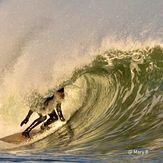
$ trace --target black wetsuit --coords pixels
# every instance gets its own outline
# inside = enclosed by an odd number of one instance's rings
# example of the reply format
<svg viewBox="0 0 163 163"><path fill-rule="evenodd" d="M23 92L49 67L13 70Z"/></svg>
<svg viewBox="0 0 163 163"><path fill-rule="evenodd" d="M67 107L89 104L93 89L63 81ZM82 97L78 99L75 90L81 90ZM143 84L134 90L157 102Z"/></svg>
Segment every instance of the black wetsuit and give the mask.
<svg viewBox="0 0 163 163"><path fill-rule="evenodd" d="M65 121L65 120L62 113L61 108L61 101L56 98L53 96L50 97L48 97L44 102L42 106L43 107L39 107L34 109L30 109L25 119L22 121L21 126L24 124L26 124L28 121L33 112L35 111L39 114L39 118L38 118L34 121L33 122L22 134L23 135L26 137L29 137L29 132L38 125L42 122L46 120L47 119L47 115L49 115L49 119L41 126L42 131L43 130L49 127L47 126L58 120L60 118L61 121ZM56 111L55 110L55 105L56 107ZM56 114L58 113L58 115ZM59 115L59 118L58 117ZM57 111L57 113L56 112Z"/></svg>

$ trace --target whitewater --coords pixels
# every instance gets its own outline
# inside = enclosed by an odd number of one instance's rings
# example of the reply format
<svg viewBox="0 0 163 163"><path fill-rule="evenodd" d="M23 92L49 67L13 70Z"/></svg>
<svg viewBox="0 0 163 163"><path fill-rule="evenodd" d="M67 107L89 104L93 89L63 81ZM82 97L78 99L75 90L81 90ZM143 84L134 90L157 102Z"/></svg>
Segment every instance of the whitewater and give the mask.
<svg viewBox="0 0 163 163"><path fill-rule="evenodd" d="M33 96L33 92L37 92L43 97L45 97L61 87L65 87L65 98L62 104L62 109L66 122L56 121L50 130L26 142L17 144L0 141L0 162L111 162L163 162L163 39L163 16L162 12L163 4L162 0L154 2L145 0L138 1L128 0L121 2L120 0L113 2L109 0L75 1L59 1L55 0L25 1L18 0L6 1L1 0L0 5L0 91L0 139L6 136L23 131L28 126L39 116L35 112L26 126L20 127L20 124L25 117L31 105L31 100L35 102L39 98Z"/></svg>

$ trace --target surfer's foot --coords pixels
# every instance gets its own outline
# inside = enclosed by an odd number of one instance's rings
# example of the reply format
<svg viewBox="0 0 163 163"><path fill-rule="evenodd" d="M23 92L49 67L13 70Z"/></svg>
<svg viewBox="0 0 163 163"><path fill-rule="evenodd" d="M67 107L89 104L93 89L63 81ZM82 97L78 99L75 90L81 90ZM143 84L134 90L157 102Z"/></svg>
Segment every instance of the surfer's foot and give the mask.
<svg viewBox="0 0 163 163"><path fill-rule="evenodd" d="M27 138L30 138L29 132L24 131L24 132L21 134Z"/></svg>
<svg viewBox="0 0 163 163"><path fill-rule="evenodd" d="M43 123L40 128L42 129L40 130L44 130L42 131L47 130L51 128L49 126L45 126Z"/></svg>

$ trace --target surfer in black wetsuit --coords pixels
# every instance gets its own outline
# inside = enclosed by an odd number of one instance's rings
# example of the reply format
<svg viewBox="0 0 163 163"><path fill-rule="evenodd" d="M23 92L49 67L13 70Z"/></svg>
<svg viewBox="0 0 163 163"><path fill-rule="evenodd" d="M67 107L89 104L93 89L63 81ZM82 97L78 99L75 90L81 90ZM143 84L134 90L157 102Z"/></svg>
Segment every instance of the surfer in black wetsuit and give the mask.
<svg viewBox="0 0 163 163"><path fill-rule="evenodd" d="M56 96L54 96L54 95L47 98L46 99L44 102L42 107L40 108L30 108L30 109L25 119L21 122L20 127L28 122L30 117L34 111L38 113L39 114L39 118L36 119L22 134L22 135L26 137L30 137L29 134L30 131L42 122L46 120L47 119L47 115L49 115L49 119L44 123L43 124L41 127L42 130L48 129L48 125L49 125L58 120L58 116L60 116L59 117L61 121L65 121L65 117L64 119L61 108L61 102L64 98L64 88L62 88L57 91ZM57 113L56 112L54 109L56 105L56 107ZM57 114L58 113L58 115Z"/></svg>

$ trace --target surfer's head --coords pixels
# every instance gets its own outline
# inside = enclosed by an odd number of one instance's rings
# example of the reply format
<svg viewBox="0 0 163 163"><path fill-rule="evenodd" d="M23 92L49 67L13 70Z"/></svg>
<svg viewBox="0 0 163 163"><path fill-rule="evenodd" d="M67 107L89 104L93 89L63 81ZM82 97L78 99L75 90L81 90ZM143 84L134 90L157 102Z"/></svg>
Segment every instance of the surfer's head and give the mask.
<svg viewBox="0 0 163 163"><path fill-rule="evenodd" d="M60 88L62 89L57 90L57 95L61 98L63 99L64 97L64 88Z"/></svg>
<svg viewBox="0 0 163 163"><path fill-rule="evenodd" d="M62 89L57 90L57 92L64 92L64 88L60 88Z"/></svg>

